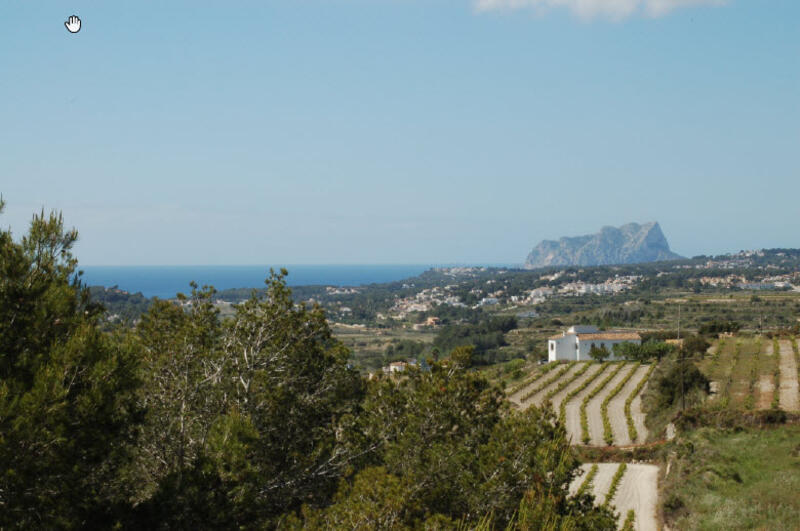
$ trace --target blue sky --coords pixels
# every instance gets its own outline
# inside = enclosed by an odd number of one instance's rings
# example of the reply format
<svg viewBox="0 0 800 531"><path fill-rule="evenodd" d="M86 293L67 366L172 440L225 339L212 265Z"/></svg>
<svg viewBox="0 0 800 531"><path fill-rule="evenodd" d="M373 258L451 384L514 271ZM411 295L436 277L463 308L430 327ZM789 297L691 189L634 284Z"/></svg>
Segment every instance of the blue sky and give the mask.
<svg viewBox="0 0 800 531"><path fill-rule="evenodd" d="M0 11L6 20L0 39L0 191L8 203L0 223L21 234L35 209L59 209L82 236L77 251L82 264L519 263L540 239L594 232L603 226L658 219L675 251L687 255L763 247L800 247L800 2L749 0L306 0L223 3L68 1L6 2ZM71 36L62 24L71 13L83 19L81 32Z"/></svg>

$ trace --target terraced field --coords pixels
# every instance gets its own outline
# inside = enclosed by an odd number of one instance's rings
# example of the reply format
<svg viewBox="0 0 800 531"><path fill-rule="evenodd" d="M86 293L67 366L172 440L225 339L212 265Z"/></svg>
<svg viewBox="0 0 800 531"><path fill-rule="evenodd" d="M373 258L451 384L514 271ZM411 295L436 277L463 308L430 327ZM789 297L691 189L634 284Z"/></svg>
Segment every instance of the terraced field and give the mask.
<svg viewBox="0 0 800 531"><path fill-rule="evenodd" d="M658 500L658 479L659 469L656 465L638 464L599 463L581 465L584 473L573 481L569 490L574 496L579 490L594 493L596 505L611 505L619 515L618 527L621 528L632 519L632 529L643 531L657 531L659 527L656 513Z"/></svg>
<svg viewBox="0 0 800 531"><path fill-rule="evenodd" d="M615 445L620 446L643 443L647 437L640 395L651 373L652 365L643 365L627 362L613 362L601 364L593 362L573 362L559 365L551 364L532 374L510 393L510 401L521 409L550 403L565 423L572 444L585 444L597 446Z"/></svg>
<svg viewBox="0 0 800 531"><path fill-rule="evenodd" d="M712 382L712 399L721 406L751 410L760 409L780 408L789 412L800 412L800 395L798 383L798 355L794 340L781 339L755 338L731 338L718 342L714 349L706 359L701 362L700 367Z"/></svg>

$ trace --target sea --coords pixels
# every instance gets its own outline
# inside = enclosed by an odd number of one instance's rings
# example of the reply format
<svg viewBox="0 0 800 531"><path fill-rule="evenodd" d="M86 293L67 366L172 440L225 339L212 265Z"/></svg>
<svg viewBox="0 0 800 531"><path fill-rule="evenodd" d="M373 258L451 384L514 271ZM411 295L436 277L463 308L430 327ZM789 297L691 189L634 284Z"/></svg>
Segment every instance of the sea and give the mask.
<svg viewBox="0 0 800 531"><path fill-rule="evenodd" d="M145 297L174 298L177 292L189 293L189 282L194 281L201 285L212 285L218 290L234 288L260 288L269 274L270 266L79 266L83 273L82 282L88 286L116 287L131 293L141 292ZM286 279L289 286L311 285L356 286L397 281L416 276L437 265L301 265L275 266L276 271L283 266L290 272Z"/></svg>

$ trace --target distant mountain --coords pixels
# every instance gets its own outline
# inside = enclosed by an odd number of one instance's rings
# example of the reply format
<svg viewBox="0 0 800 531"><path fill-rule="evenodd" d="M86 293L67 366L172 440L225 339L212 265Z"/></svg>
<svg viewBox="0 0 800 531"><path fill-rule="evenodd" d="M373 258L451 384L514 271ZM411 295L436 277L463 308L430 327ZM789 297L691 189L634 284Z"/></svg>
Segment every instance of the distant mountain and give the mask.
<svg viewBox="0 0 800 531"><path fill-rule="evenodd" d="M564 237L557 241L545 240L538 244L527 257L525 267L529 269L552 266L565 266L578 265L583 266L637 263L681 259L682 257L671 251L667 241L657 221L643 224L631 223L618 227L604 227L596 234L573 237Z"/></svg>

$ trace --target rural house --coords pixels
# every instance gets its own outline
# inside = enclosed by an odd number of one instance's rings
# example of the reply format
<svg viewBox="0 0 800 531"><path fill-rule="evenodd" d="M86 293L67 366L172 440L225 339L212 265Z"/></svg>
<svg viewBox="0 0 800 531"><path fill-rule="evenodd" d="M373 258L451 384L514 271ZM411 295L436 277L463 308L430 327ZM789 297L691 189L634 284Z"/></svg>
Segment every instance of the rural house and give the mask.
<svg viewBox="0 0 800 531"><path fill-rule="evenodd" d="M606 331L602 332L594 326L572 326L566 331L558 335L548 338L548 358L549 362L558 361L589 361L593 359L588 355L593 346L599 348L605 347L611 355L609 359L615 359L613 348L618 343L630 342L641 345L641 337L637 333L618 331Z"/></svg>

